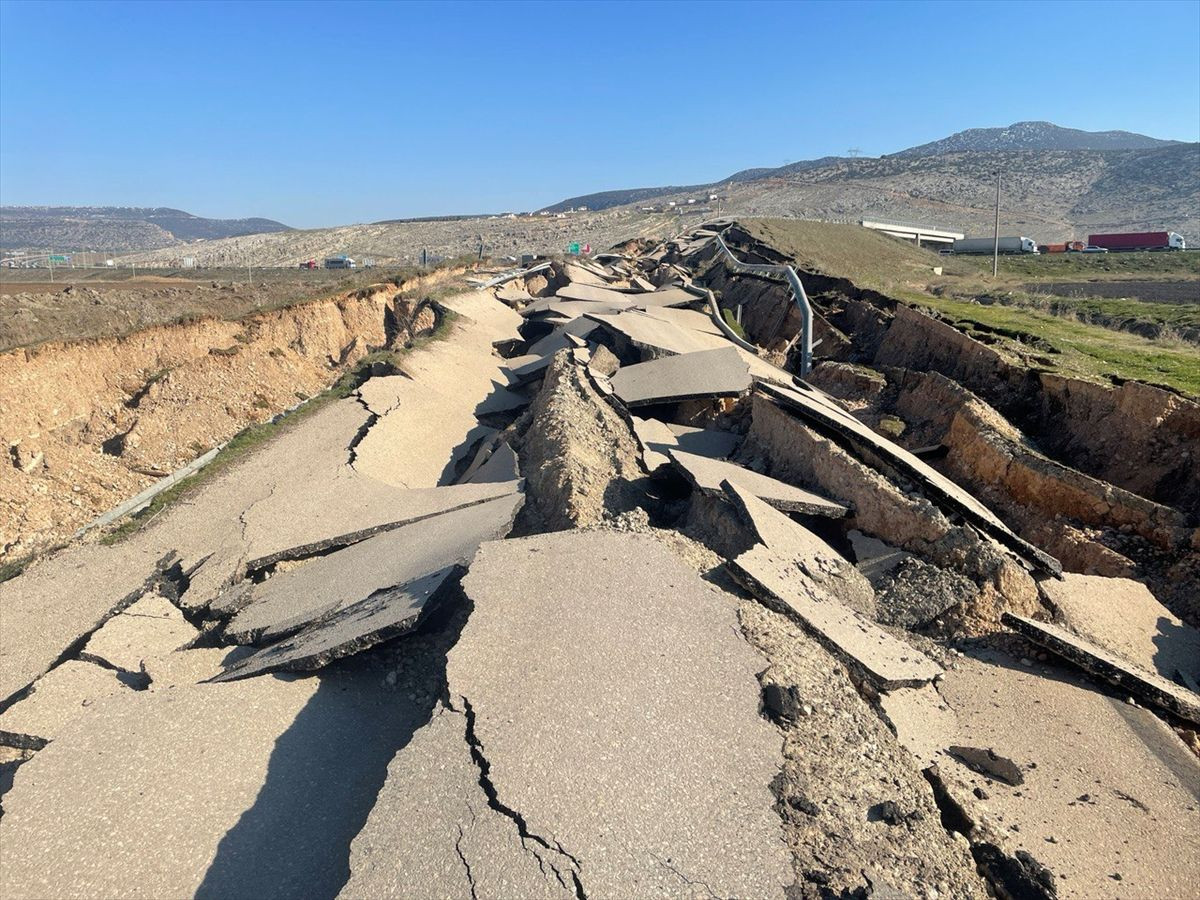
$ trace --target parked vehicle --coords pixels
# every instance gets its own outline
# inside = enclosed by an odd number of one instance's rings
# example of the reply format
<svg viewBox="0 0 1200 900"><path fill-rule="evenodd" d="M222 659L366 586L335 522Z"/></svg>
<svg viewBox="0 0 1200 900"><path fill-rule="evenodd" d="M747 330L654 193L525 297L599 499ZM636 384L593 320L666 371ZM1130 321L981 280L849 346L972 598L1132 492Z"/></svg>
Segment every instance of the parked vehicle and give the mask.
<svg viewBox="0 0 1200 900"><path fill-rule="evenodd" d="M967 238L953 241L952 249L955 254L991 254L997 245L995 238ZM1029 238L1021 236L1011 236L1009 237L1000 237L998 243L998 252L1005 255L1018 254L1038 254L1036 242Z"/></svg>
<svg viewBox="0 0 1200 900"><path fill-rule="evenodd" d="M344 254L339 256L328 258L324 260L324 267L327 269L354 269L358 267L355 261Z"/></svg>
<svg viewBox="0 0 1200 900"><path fill-rule="evenodd" d="M1068 241L1068 242L1039 245L1038 249L1041 254L1048 254L1068 252L1079 252L1083 251L1086 245L1081 241Z"/></svg>
<svg viewBox="0 0 1200 900"><path fill-rule="evenodd" d="M1150 232L1095 234L1088 236L1088 245L1100 247L1112 251L1186 250L1185 239L1178 233L1166 231Z"/></svg>

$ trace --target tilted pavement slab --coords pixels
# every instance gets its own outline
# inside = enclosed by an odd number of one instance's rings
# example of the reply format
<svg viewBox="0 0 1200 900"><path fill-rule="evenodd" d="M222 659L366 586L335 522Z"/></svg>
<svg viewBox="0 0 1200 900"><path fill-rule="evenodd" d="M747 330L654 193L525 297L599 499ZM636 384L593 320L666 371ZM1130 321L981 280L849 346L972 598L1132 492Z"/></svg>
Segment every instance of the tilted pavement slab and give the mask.
<svg viewBox="0 0 1200 900"><path fill-rule="evenodd" d="M135 673L142 671L142 662L148 656L160 655L174 651L195 638L199 632L170 600L158 594L147 594L120 613L107 621L88 641L82 652L84 658L97 659L112 667Z"/></svg>
<svg viewBox="0 0 1200 900"><path fill-rule="evenodd" d="M518 456L507 441L502 441L486 460L468 479L468 483L475 484L512 484L520 477Z"/></svg>
<svg viewBox="0 0 1200 900"><path fill-rule="evenodd" d="M636 305L643 308L662 307L681 307L696 303L704 299L680 287L672 286L648 292L629 295Z"/></svg>
<svg viewBox="0 0 1200 900"><path fill-rule="evenodd" d="M835 599L866 616L873 616L875 611L875 593L867 579L835 550L813 532L763 501L746 489L725 480L721 487L742 519L748 524L759 541L776 555L788 562L789 567L797 566Z"/></svg>
<svg viewBox="0 0 1200 900"><path fill-rule="evenodd" d="M667 402L676 402L696 398L737 396L749 390L752 384L748 366L733 346L711 350L671 356L620 368L610 379L615 393L628 407Z"/></svg>
<svg viewBox="0 0 1200 900"><path fill-rule="evenodd" d="M477 425L476 408L488 398L498 384L508 383L503 370L507 361L493 353L493 341L519 337L517 330L522 318L486 291L446 298L442 302L460 315L445 339L427 343L420 352L404 355L399 364L406 378L398 390L394 408L371 426L355 447L354 469L361 474L392 485L413 488L448 484L452 479L455 461L471 449L470 443L464 446L465 436Z"/></svg>
<svg viewBox="0 0 1200 900"><path fill-rule="evenodd" d="M329 501L317 509L303 515L290 514L287 508L268 503L254 510L247 518L246 551L249 570L261 569L281 560L298 558L360 541L379 531L486 502L519 490L517 480L476 485L450 485L433 488L404 489L378 483L358 475L333 479L313 488Z"/></svg>
<svg viewBox="0 0 1200 900"><path fill-rule="evenodd" d="M849 607L834 599L790 557L758 544L729 563L731 571L763 604L795 619L832 652L862 671L881 689L918 686L939 676L943 671L941 666L913 646L893 636Z"/></svg>
<svg viewBox="0 0 1200 900"><path fill-rule="evenodd" d="M1184 623L1157 601L1145 584L1129 579L1064 573L1061 581L1046 579L1040 586L1064 624L1072 631L1137 666L1172 681L1180 670L1194 683L1200 681L1200 631Z"/></svg>
<svg viewBox="0 0 1200 900"><path fill-rule="evenodd" d="M891 694L880 699L903 744L940 745L939 770L962 784L970 815L990 819L1020 849L1031 853L1054 873L1059 898L1132 897L1185 897L1193 894L1200 877L1200 855L1187 852L1200 828L1200 762L1170 728L1153 713L1097 691L1070 670L1052 663L1026 665L999 650L976 650L956 659L936 688L945 710L934 716L893 715ZM944 751L956 744L988 749L1018 765L1024 782L1018 787L977 773ZM980 790L985 798L976 803L972 790Z"/></svg>
<svg viewBox="0 0 1200 900"><path fill-rule="evenodd" d="M547 863L560 856L521 836L516 820L492 807L480 783L480 772L466 734L466 718L461 711L440 707L432 719L390 763L387 777L364 827L353 840L350 859L351 876L339 896L345 899L420 897L463 898L577 898L573 888L563 886Z"/></svg>
<svg viewBox="0 0 1200 900"><path fill-rule="evenodd" d="M555 328L552 333L528 346L527 353L531 355L544 356L550 355L571 345L566 336L585 337L599 327L598 323L583 317L579 317Z"/></svg>
<svg viewBox="0 0 1200 900"><path fill-rule="evenodd" d="M77 660L68 660L50 671L35 682L32 691L0 715L0 744L36 749L47 742L52 741L75 719L93 714L93 704L105 697L131 691L131 687L120 679L117 672L93 663Z"/></svg>
<svg viewBox="0 0 1200 900"><path fill-rule="evenodd" d="M732 455L742 441L742 436L724 430L712 428L700 428L668 422L667 426L674 435L676 443L681 450L698 455L714 458L727 458Z"/></svg>
<svg viewBox="0 0 1200 900"><path fill-rule="evenodd" d="M634 433L641 447L643 463L647 471L652 473L661 467L670 464L670 459L666 454L666 450L677 446L675 435L663 422L653 418L644 418L630 415Z"/></svg>
<svg viewBox="0 0 1200 900"><path fill-rule="evenodd" d="M783 510L837 518L847 515L848 508L816 494L752 471L732 462L700 456L675 449L669 449L668 454L677 467L698 490L708 494L723 496L722 483L726 481L746 490L775 507Z"/></svg>
<svg viewBox="0 0 1200 900"><path fill-rule="evenodd" d="M136 692L97 703L93 716L77 721L18 771L0 820L0 896L8 898L87 897L317 897L334 895L346 879L350 843L366 820L393 756L429 715L401 694L387 690L378 671L327 670L318 677L289 680L273 677Z"/></svg>
<svg viewBox="0 0 1200 900"><path fill-rule="evenodd" d="M576 283L572 283L556 290L556 297L566 300L607 303L622 307L631 300L630 295L614 289Z"/></svg>
<svg viewBox="0 0 1200 900"><path fill-rule="evenodd" d="M469 734L499 805L521 818L531 841L555 855L554 865L579 880L581 894L600 897L675 896L703 887L717 896L780 897L793 876L769 785L781 766L780 733L759 714L760 694L756 676L766 662L740 635L733 598L709 585L653 536L604 531L570 531L483 545L462 585L475 607L447 665L450 703L466 713Z"/></svg>
<svg viewBox="0 0 1200 900"><path fill-rule="evenodd" d="M1194 723L1200 723L1200 695L1190 690L1127 661L1122 657L1059 626L1006 612L1001 617L1002 622L1024 636L1097 677L1121 687L1140 699L1168 710Z"/></svg>
<svg viewBox="0 0 1200 900"><path fill-rule="evenodd" d="M382 532L368 539L279 574L253 587L248 602L226 626L225 636L238 643L255 643L277 640L352 603L363 600L376 591L397 586L451 564L470 560L480 543L507 535L524 498L522 494L514 494Z"/></svg>
<svg viewBox="0 0 1200 900"><path fill-rule="evenodd" d="M456 567L451 565L398 586L378 591L365 599L341 608L330 616L281 641L229 665L212 681L228 681L274 671L307 671L317 669L337 659L358 653L412 630L416 627L431 606L431 601Z"/></svg>
<svg viewBox="0 0 1200 900"><path fill-rule="evenodd" d="M767 396L790 411L823 428L829 429L854 444L863 446L902 473L918 481L934 502L961 514L995 540L1032 565L1052 574L1061 574L1061 565L1052 557L1020 538L993 513L972 495L910 452L874 432L829 398L810 386L788 387L772 383L763 383L758 386Z"/></svg>

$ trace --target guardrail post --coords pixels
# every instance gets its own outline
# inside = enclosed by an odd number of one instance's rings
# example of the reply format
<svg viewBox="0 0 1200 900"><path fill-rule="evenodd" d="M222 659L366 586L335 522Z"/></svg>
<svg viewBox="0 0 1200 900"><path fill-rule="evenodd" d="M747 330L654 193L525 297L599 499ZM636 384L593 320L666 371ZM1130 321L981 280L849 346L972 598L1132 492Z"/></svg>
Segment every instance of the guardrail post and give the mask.
<svg viewBox="0 0 1200 900"><path fill-rule="evenodd" d="M732 252L719 233L715 238L719 247L735 271L765 273L782 273L790 286L794 301L801 312L801 328L800 343L801 357L799 375L804 378L812 369L812 328L813 314L811 304L800 279L793 267L784 265L752 264L740 261Z"/></svg>

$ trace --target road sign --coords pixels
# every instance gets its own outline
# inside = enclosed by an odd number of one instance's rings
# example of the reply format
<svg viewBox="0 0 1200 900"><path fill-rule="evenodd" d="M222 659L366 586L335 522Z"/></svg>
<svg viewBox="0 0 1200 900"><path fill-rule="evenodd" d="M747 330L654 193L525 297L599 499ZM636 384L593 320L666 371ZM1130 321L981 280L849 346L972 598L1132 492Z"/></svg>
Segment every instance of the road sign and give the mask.
<svg viewBox="0 0 1200 900"><path fill-rule="evenodd" d="M578 255L580 252L580 244L576 242L569 243L568 252L573 255Z"/></svg>
<svg viewBox="0 0 1200 900"><path fill-rule="evenodd" d="M70 257L65 255L52 255L48 257L50 262L59 263L65 263L70 261Z"/></svg>

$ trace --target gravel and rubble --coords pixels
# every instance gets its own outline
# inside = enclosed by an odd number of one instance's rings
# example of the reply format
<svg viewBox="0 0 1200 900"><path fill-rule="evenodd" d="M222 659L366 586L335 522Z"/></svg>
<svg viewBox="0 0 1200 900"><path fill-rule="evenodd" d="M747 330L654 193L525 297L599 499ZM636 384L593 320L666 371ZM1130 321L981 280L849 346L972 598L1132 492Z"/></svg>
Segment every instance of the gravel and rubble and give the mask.
<svg viewBox="0 0 1200 900"><path fill-rule="evenodd" d="M1049 504L1101 498L1087 522L1169 546L1176 566L1186 565L1192 513L1108 486L1033 448L1016 427L946 374L924 377L903 365L912 327L875 296L856 297L864 339L842 313L821 318L835 358L806 381L788 367L796 321L778 284L717 271L712 225L664 242L631 239L608 254L499 273L477 292L443 300L456 315L454 331L287 431L123 543L70 547L0 587L0 614L21 616L17 640L4 636L0 706L0 895L15 898L88 896L555 897L1015 898L1181 896L1200 880L1200 863L1183 853L1200 826L1200 761L1194 748L1198 638L1192 623L1160 605L1155 581L1068 573L1037 537L1055 526ZM1015 514L1014 471L983 477L996 460L1049 478L1058 493ZM734 345L711 318L705 284L769 346ZM877 369L861 341L890 355Z"/></svg>

